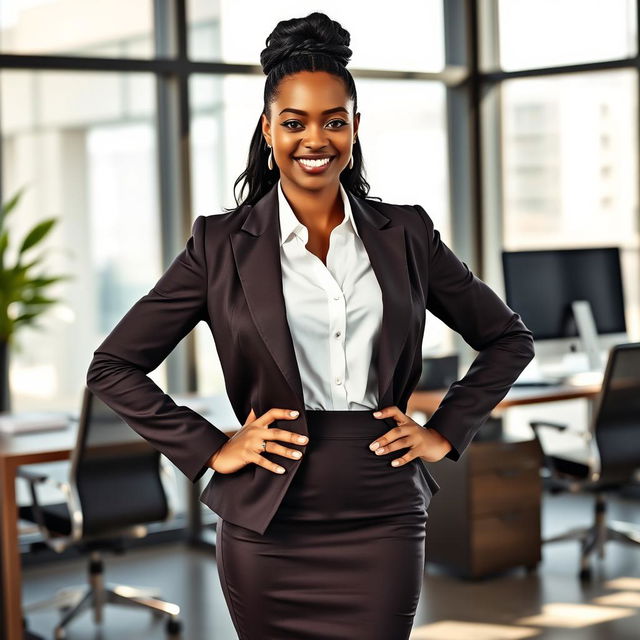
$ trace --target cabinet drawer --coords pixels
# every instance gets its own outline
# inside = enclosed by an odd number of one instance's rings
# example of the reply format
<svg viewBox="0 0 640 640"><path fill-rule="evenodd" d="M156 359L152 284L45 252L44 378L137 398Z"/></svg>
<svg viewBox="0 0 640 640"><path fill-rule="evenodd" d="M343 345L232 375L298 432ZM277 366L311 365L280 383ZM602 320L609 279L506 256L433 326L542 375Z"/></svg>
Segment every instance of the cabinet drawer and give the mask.
<svg viewBox="0 0 640 640"><path fill-rule="evenodd" d="M474 475L469 477L471 500L470 499L471 512L473 517L485 515L496 514L515 509L531 508L539 509L541 498L541 481L538 469L497 469L491 472Z"/></svg>
<svg viewBox="0 0 640 640"><path fill-rule="evenodd" d="M469 462L471 475L481 474L497 470L516 469L538 469L543 465L537 441L514 442L492 441L474 443L471 453Z"/></svg>
<svg viewBox="0 0 640 640"><path fill-rule="evenodd" d="M477 574L487 572L500 570L521 564L529 565L538 562L541 556L540 523L540 509L520 509L506 512L498 516L488 516L475 519L472 525L472 562L473 572Z"/></svg>

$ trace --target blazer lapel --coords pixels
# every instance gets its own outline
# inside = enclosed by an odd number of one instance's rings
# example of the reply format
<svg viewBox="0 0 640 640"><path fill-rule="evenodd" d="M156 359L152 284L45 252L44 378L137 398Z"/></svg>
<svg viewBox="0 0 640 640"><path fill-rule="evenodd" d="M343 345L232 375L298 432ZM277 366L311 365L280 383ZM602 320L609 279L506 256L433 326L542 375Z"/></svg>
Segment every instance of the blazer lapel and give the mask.
<svg viewBox="0 0 640 640"><path fill-rule="evenodd" d="M356 197L347 190L356 224L382 292L383 314L378 346L377 370L379 398L379 407L391 406L393 399L393 390L391 384L398 361L408 335L411 316L411 298L404 225L388 226L391 219L380 212L364 199Z"/></svg>
<svg viewBox="0 0 640 640"><path fill-rule="evenodd" d="M277 183L250 209L242 227L231 235L231 239L236 266L252 318L266 346L297 398L301 409L304 409L303 389L292 338L286 315L286 310L283 290L279 243L279 227L277 189Z"/></svg>
<svg viewBox="0 0 640 640"><path fill-rule="evenodd" d="M249 211L242 227L230 235L236 266L249 309L257 328L271 355L303 408L304 400L302 384L289 325L287 321L280 260L277 182ZM391 404L393 390L390 386L397 362L408 334L411 311L410 288L403 226L389 227L390 219L361 198L357 198L347 191L356 224L382 292L383 314L376 361L380 407Z"/></svg>

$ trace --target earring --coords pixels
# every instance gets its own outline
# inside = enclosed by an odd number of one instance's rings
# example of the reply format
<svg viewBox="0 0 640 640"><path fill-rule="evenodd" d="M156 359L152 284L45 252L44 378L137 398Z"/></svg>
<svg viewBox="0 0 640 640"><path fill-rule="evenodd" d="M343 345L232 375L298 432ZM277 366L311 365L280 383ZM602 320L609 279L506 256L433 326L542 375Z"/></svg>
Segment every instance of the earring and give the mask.
<svg viewBox="0 0 640 640"><path fill-rule="evenodd" d="M354 165L353 159L353 155L351 155L349 163L349 169L352 170L353 168L353 163ZM355 145L356 141L356 140L354 137L353 145Z"/></svg>
<svg viewBox="0 0 640 640"><path fill-rule="evenodd" d="M273 166L273 154L272 147L271 147L268 145L271 151L270 152L268 160L268 169L272 171L274 167Z"/></svg>

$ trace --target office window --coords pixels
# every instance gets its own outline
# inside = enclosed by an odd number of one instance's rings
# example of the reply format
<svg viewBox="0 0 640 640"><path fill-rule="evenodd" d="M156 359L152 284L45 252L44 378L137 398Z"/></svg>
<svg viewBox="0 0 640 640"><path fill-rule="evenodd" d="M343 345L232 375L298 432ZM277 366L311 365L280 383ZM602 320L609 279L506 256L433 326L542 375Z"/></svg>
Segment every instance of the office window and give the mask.
<svg viewBox="0 0 640 640"><path fill-rule="evenodd" d="M22 349L12 351L11 374L13 410L79 409L80 395L92 351L134 302L149 290L162 271L157 195L154 91L152 76L136 73L50 72L7 70L0 73L3 185L5 200L23 186L27 188L17 208L7 222L11 235L11 264L19 242L35 223L50 216L60 220L32 257L46 249L45 258L37 272L72 275L73 279L54 284L48 293L64 302L51 307L39 320L44 330L25 328L17 335ZM165 364L151 375L163 385Z"/></svg>
<svg viewBox="0 0 640 640"><path fill-rule="evenodd" d="M498 0L500 67L507 71L610 60L636 56L637 46L636 0L516 0Z"/></svg>
<svg viewBox="0 0 640 640"><path fill-rule="evenodd" d="M230 74L211 76L195 74L190 77L191 121L191 146L193 210L194 216L224 213L223 208L231 208L236 206L233 187L235 181L245 168L250 140L261 113L264 77ZM211 331L201 322L195 329L197 352L208 356L197 358L198 392L209 394L225 394L224 377L217 357L211 357L216 353Z"/></svg>
<svg viewBox="0 0 640 640"><path fill-rule="evenodd" d="M353 56L349 64L350 68L397 69L412 71L441 71L444 65L442 0L399 0L377 12L368 5L330 0L321 4L308 0L271 3L248 0L188 0L187 4L190 36L189 55L193 60L208 60L259 65L260 52L266 46L265 40L278 21L305 16L314 11L323 11L350 32Z"/></svg>
<svg viewBox="0 0 640 640"><path fill-rule="evenodd" d="M361 113L360 132L368 181L371 186L370 196L380 196L383 201L400 204L421 204L433 220L444 240L451 245L451 236L449 202L449 181L446 118L446 91L442 83L361 78L357 80L359 105ZM451 330L427 311L423 345L424 355L449 352L453 347Z"/></svg>
<svg viewBox="0 0 640 640"><path fill-rule="evenodd" d="M507 249L617 245L621 246L626 298L631 332L637 332L640 325L639 255L637 161L637 74L630 69L552 77L508 80L502 84L503 140L503 242Z"/></svg>
<svg viewBox="0 0 640 640"><path fill-rule="evenodd" d="M154 52L152 32L153 24L152 0L92 0L88 2L81 0L1 0L0 5L0 52L15 54L113 57L122 58L151 58Z"/></svg>

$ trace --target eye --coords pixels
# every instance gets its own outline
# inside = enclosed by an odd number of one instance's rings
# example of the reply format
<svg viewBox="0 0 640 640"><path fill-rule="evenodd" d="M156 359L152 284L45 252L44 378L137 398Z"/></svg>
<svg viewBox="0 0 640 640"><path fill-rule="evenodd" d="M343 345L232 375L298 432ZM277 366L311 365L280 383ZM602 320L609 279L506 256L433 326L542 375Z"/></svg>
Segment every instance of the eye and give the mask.
<svg viewBox="0 0 640 640"><path fill-rule="evenodd" d="M291 130L296 131L299 129L296 127L291 127L288 125L298 124L302 124L297 120L289 120L282 123L282 126ZM327 124L339 123L341 125L337 127L329 127L335 129L341 129L349 123L341 119L334 119Z"/></svg>

